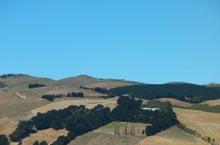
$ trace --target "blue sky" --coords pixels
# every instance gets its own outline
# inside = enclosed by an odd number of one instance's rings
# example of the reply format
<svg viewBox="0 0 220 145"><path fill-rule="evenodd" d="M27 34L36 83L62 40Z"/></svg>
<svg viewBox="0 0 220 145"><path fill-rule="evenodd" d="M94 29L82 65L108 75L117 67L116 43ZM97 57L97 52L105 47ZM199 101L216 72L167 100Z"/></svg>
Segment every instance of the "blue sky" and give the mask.
<svg viewBox="0 0 220 145"><path fill-rule="evenodd" d="M220 82L220 4L219 0L134 0L39 0L0 0L0 49L1 55L0 70L0 74L9 73L23 73L38 76L48 77L56 79L83 74L87 74L95 77L106 78L119 78L144 82L149 83L163 83L173 81L181 81L202 84L213 82Z"/></svg>

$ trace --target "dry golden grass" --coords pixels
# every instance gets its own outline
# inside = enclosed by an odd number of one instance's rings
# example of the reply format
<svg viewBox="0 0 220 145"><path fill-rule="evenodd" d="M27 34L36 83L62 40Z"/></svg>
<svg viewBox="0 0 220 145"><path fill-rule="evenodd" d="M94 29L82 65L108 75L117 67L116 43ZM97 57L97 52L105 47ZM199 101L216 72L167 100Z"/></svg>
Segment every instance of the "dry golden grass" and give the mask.
<svg viewBox="0 0 220 145"><path fill-rule="evenodd" d="M219 145L220 142L220 137L219 132L220 134L220 113L214 113L199 111L194 110L182 109L175 108L174 111L176 112L178 120L184 124L187 127L191 129L195 130L203 136L214 138Z"/></svg>
<svg viewBox="0 0 220 145"><path fill-rule="evenodd" d="M68 87L60 87L56 86L58 87L54 87L48 90L45 94L65 94L65 95L69 93L70 92L83 92L85 96L90 97L94 97L105 96L104 94L98 93L94 91L90 90L80 89L82 88Z"/></svg>
<svg viewBox="0 0 220 145"><path fill-rule="evenodd" d="M186 107L190 107L193 105L190 103L184 102L176 99L170 98L163 98L159 99L160 101L167 102L168 101L169 102L174 106Z"/></svg>
<svg viewBox="0 0 220 145"><path fill-rule="evenodd" d="M118 122L112 122L112 123L97 129L84 135L78 137L69 144L70 145L133 145L137 144L140 140L144 139L146 136L141 134L142 130L147 126L145 124L137 123ZM135 136L126 135L114 135L114 132L115 128L120 128L120 133L122 134L124 133L122 133L125 128L126 124L129 130L131 126L135 126L136 134ZM139 132L138 130L139 128Z"/></svg>
<svg viewBox="0 0 220 145"><path fill-rule="evenodd" d="M83 99L78 98L76 99L66 100L54 102L44 106L31 110L30 112L32 116L36 115L39 112L44 113L50 110L56 109L55 110L66 108L71 105L84 105L88 108L92 108L96 106L98 104L99 104L103 105L107 107L114 108L117 104L117 98L104 99L94 98L89 99L81 98Z"/></svg>
<svg viewBox="0 0 220 145"><path fill-rule="evenodd" d="M46 129L48 130L39 131L36 133L32 134L28 137L24 139L23 138L22 145L32 145L35 141L39 141L40 142L44 140L45 141L49 144L56 140L59 136L63 135L66 136L68 132L68 131L64 129L62 130L57 130L57 131L53 129Z"/></svg>
<svg viewBox="0 0 220 145"><path fill-rule="evenodd" d="M86 134L78 137L69 144L70 145L210 145L208 144L202 140L194 136L187 133L176 127L173 127L156 135L150 137L146 137L146 136L141 134L142 130L145 129L146 125L145 124L137 123L114 122L113 122L105 126L93 131ZM135 136L126 136L122 135L116 136L114 134L114 129L116 128L120 128L120 130L124 130L126 123L129 129L129 126L135 126L136 134Z"/></svg>
<svg viewBox="0 0 220 145"><path fill-rule="evenodd" d="M16 101L18 98L15 94L9 93L3 90L0 90L0 103L10 103L12 101Z"/></svg>
<svg viewBox="0 0 220 145"><path fill-rule="evenodd" d="M29 76L17 76L15 77L9 77L5 79L1 78L0 77L0 81L6 83L4 84L8 85L9 89L11 87L15 87L20 86L18 87L24 86L22 87L26 86L31 83L38 83L49 84L55 81L47 78L41 78Z"/></svg>
<svg viewBox="0 0 220 145"><path fill-rule="evenodd" d="M0 134L4 134L7 135L7 136L15 130L18 123L19 122L12 119L13 118L4 117L0 117Z"/></svg>
<svg viewBox="0 0 220 145"><path fill-rule="evenodd" d="M216 106L220 105L220 99L216 100L212 100L203 102L200 104L207 104L209 106Z"/></svg>
<svg viewBox="0 0 220 145"><path fill-rule="evenodd" d="M81 85L85 85L95 83L103 82L103 80L95 78L85 75L78 75L80 76L66 78L56 81L53 83L51 84L54 86L63 86L76 87L80 87Z"/></svg>
<svg viewBox="0 0 220 145"><path fill-rule="evenodd" d="M26 100L22 99L17 99L17 100L9 102L10 103L0 103L0 117L11 117L24 116L31 110L38 107L48 104L48 101L44 100L27 99Z"/></svg>
<svg viewBox="0 0 220 145"><path fill-rule="evenodd" d="M137 145L209 145L209 144L198 138L185 132L180 129L176 127L173 127L167 130L157 134L153 136L147 137L139 142Z"/></svg>

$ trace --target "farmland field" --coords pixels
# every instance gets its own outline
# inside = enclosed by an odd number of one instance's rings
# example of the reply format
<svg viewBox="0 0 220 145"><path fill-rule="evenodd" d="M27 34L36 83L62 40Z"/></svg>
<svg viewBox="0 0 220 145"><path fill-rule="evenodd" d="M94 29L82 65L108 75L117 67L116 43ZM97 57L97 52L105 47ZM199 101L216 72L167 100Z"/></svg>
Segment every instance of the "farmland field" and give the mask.
<svg viewBox="0 0 220 145"><path fill-rule="evenodd" d="M173 127L169 129L160 133L156 134L155 136L147 137L141 141L140 141L138 145L209 145L209 144L198 138L185 132L182 130L176 127Z"/></svg>
<svg viewBox="0 0 220 145"><path fill-rule="evenodd" d="M93 131L86 134L78 137L70 143L68 144L71 145L134 145L138 143L138 142L146 137L145 135L142 135L142 130L147 126L144 124L138 123L134 123L116 122L112 122L112 123ZM135 126L136 134L135 136L126 135L123 135L123 129L124 131L126 124L129 130L131 126ZM116 127L117 128L120 129L120 134L122 135L114 135L114 131Z"/></svg>
<svg viewBox="0 0 220 145"><path fill-rule="evenodd" d="M174 111L176 112L178 120L184 124L187 127L191 129L195 130L199 133L204 137L209 137L213 139L214 138L217 144L218 143L219 145L220 141L220 134L219 136L220 128L220 113L213 113L200 111L185 109L181 109L175 108Z"/></svg>

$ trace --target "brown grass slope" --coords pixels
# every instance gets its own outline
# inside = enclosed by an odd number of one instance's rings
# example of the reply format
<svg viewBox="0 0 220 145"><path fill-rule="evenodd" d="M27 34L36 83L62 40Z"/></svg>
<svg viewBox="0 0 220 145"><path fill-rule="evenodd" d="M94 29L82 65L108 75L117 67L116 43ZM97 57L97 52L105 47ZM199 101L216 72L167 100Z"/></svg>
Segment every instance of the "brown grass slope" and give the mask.
<svg viewBox="0 0 220 145"><path fill-rule="evenodd" d="M146 125L145 124L137 123L114 122L81 136L78 137L70 143L68 144L71 145L210 145L208 144L202 140L194 136L187 133L176 127L173 127L167 130L157 134L153 136L148 137L144 135L141 134L142 130L145 129ZM136 132L135 136L129 136L131 135L126 136L121 134L122 135L116 136L114 134L114 129L116 128L120 128L120 132L123 132L123 128L124 130L126 123L129 131L129 126L135 126L135 130Z"/></svg>
<svg viewBox="0 0 220 145"><path fill-rule="evenodd" d="M200 111L185 109L181 109L175 108L174 111L176 112L178 120L183 123L186 127L197 131L199 133L204 137L209 137L214 138L218 145L220 144L220 134L219 136L220 128L220 113L213 113Z"/></svg>
<svg viewBox="0 0 220 145"><path fill-rule="evenodd" d="M190 103L186 102L171 98L160 98L162 99L157 99L164 102L169 102L174 106L186 107L190 107L193 105Z"/></svg>
<svg viewBox="0 0 220 145"><path fill-rule="evenodd" d="M103 82L103 80L95 78L85 75L78 75L80 76L66 78L59 80L53 83L52 85L57 86L63 86L76 87L80 87L81 85L85 85L95 83Z"/></svg>
<svg viewBox="0 0 220 145"><path fill-rule="evenodd" d="M220 105L220 99L216 99L218 100L212 100L203 102L200 104L205 104L209 106L216 106Z"/></svg>
<svg viewBox="0 0 220 145"><path fill-rule="evenodd" d="M94 98L89 99L81 98L83 99L76 98L78 99L64 100L59 100L55 102L36 108L30 111L30 115L35 115L39 112L44 113L50 110L54 110L53 109L57 110L66 108L71 105L75 105L79 106L80 105L84 105L88 108L92 108L99 104L103 105L107 107L114 108L117 104L117 98L104 99Z"/></svg>
<svg viewBox="0 0 220 145"><path fill-rule="evenodd" d="M68 131L64 129L60 130L56 130L49 128L51 129L47 129L45 130L39 131L36 133L32 134L28 137L26 138L22 141L22 145L31 145L36 141L42 142L40 141L45 141L49 144L50 144L55 141L58 137L63 135L66 136L68 132Z"/></svg>
<svg viewBox="0 0 220 145"><path fill-rule="evenodd" d="M112 79L102 79L96 78L86 75L79 75L79 76L67 78L59 80L53 83L52 85L57 86L63 86L76 87L85 86L91 88L100 87L109 89L110 88L125 86L129 85L133 85L138 84L137 82L133 82L124 80Z"/></svg>
<svg viewBox="0 0 220 145"><path fill-rule="evenodd" d="M209 144L198 138L192 135L187 133L180 129L176 127L173 127L169 129L150 137L147 137L139 142L138 145L209 145Z"/></svg>
<svg viewBox="0 0 220 145"><path fill-rule="evenodd" d="M47 78L34 77L34 76L25 75L23 76L16 76L5 78L0 78L0 82L4 82L4 83L9 86L6 86L10 88L13 87L17 87L26 86L31 83L41 83L46 85L51 84L54 80Z"/></svg>
<svg viewBox="0 0 220 145"><path fill-rule="evenodd" d="M68 144L71 145L134 145L138 143L141 140L145 138L145 136L141 134L142 130L147 126L145 124L137 123L118 122L112 122L112 123L97 129L93 131L78 137L70 143ZM119 128L120 129L120 133L122 134L123 130L124 130L126 125L127 125L128 129L128 131L131 126L135 126L136 131L136 135L135 136L125 135L121 135L118 136L114 135L114 130L115 128ZM139 134L138 132L139 129Z"/></svg>

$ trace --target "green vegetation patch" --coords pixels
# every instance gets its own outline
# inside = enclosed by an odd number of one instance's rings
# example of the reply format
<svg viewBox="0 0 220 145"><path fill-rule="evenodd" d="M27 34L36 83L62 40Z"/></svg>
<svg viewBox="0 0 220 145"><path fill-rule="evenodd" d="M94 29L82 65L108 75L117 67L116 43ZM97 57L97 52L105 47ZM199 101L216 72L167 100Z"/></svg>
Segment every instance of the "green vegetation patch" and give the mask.
<svg viewBox="0 0 220 145"><path fill-rule="evenodd" d="M210 106L206 104L195 104L190 107L175 106L173 107L185 109L198 110L208 112L216 113L220 113L220 105L214 106Z"/></svg>

